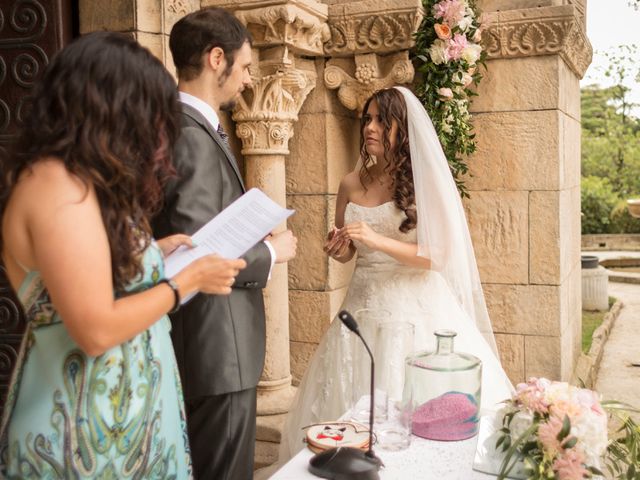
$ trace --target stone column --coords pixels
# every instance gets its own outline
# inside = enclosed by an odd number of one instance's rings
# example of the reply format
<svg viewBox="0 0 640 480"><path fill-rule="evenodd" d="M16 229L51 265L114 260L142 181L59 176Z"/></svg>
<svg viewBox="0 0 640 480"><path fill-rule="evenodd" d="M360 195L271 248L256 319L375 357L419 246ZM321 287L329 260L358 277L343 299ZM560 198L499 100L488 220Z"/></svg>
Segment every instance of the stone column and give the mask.
<svg viewBox="0 0 640 480"><path fill-rule="evenodd" d="M203 0L203 5L214 5L229 9L246 25L253 37L254 66L252 70L253 86L247 91L233 115L237 136L242 142L242 153L245 164L245 179L248 187L258 187L283 206L287 204L285 164L289 159L289 140L294 134L294 127L298 122L298 114L305 100L317 83L313 57L323 55L322 44L330 37L326 23L327 6L314 0ZM271 464L276 460L281 427L295 391L293 386L289 360L289 331L288 266L279 264L275 266L270 280L264 292L267 329L267 344L265 365L258 389L257 443L255 467Z"/></svg>
<svg viewBox="0 0 640 480"><path fill-rule="evenodd" d="M300 107L315 84L315 72L297 69L288 54L286 47L280 47L268 53L278 55L278 62L271 59L262 60L254 73L255 79L252 87L232 116L236 123L236 133L243 143L242 152L245 162L245 175L247 187L258 187L278 203L286 206L285 156L289 154L288 145ZM294 393L291 383L289 360L289 345L288 270L286 264L276 264L273 269L270 281L264 291L267 325L267 353L262 377L258 387L258 416L270 416L286 413ZM283 224L276 231L282 231L287 227ZM271 418L269 422L280 420Z"/></svg>
<svg viewBox="0 0 640 480"><path fill-rule="evenodd" d="M133 34L137 41L147 48L164 63L169 71L175 72L168 45L168 38L171 28L176 21L186 14L196 10L200 7L200 0L115 0L108 2L92 0L79 0L80 24L80 32L84 34L93 31L107 30Z"/></svg>
<svg viewBox="0 0 640 480"><path fill-rule="evenodd" d="M579 82L591 60L591 48L584 29L584 2L512 0L486 0L479 5L486 12L488 23L482 40L488 54L487 71L472 106L479 149L469 160L470 174L466 181L471 198L465 203L487 302L503 364L514 383L535 375L568 381L580 350L581 332L580 217L580 95Z"/></svg>

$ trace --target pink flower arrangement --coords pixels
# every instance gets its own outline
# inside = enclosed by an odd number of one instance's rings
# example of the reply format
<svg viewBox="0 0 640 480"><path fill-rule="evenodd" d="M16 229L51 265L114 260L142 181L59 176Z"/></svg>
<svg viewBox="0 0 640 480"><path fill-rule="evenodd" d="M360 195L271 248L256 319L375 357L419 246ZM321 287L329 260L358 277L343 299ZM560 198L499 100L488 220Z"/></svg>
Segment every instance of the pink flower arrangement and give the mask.
<svg viewBox="0 0 640 480"><path fill-rule="evenodd" d="M483 77L475 68L483 64L485 55L479 42L481 38L479 18L475 0L422 0L425 14L417 33L414 51L416 67L421 74L421 82L417 87L417 92L422 102L429 111L462 195L466 196L464 182L458 177L468 170L465 159L475 150L475 142L469 109L470 99L476 93L473 88Z"/></svg>
<svg viewBox="0 0 640 480"><path fill-rule="evenodd" d="M506 452L499 478L503 480L519 459L523 461L525 474L531 479L546 478L560 480L578 480L601 474L600 468L608 446L607 417L597 394L593 391L572 386L564 382L555 382L542 378L531 378L528 382L519 384L511 400L507 401L501 412L503 420L502 434L496 446ZM519 425L521 418L527 418L526 426Z"/></svg>
<svg viewBox="0 0 640 480"><path fill-rule="evenodd" d="M441 0L433 5L432 12L436 22L433 26L437 38L429 49L431 59L436 65L445 64L462 60L467 63L467 67L474 66L479 59L482 49L479 43L481 36L480 28L475 22L475 15L466 0Z"/></svg>

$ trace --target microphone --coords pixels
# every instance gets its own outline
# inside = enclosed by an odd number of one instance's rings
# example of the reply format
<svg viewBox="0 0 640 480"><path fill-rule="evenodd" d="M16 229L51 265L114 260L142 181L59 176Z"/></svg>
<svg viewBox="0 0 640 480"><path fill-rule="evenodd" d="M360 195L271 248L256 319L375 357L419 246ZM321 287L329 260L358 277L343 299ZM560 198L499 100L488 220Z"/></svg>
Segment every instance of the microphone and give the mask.
<svg viewBox="0 0 640 480"><path fill-rule="evenodd" d="M371 359L370 413L369 418L369 447L366 453L354 447L339 447L326 450L315 455L310 460L309 471L314 475L329 479L344 480L351 478L359 480L379 480L378 471L383 464L380 458L376 456L373 450L373 430L375 401L374 396L374 379L375 367L373 355L367 343L362 336L357 323L348 311L343 310L339 312L338 317L347 328L358 336L362 341Z"/></svg>
<svg viewBox="0 0 640 480"><path fill-rule="evenodd" d="M369 425L370 429L369 438L369 450L366 452L367 456L375 458L375 454L373 451L373 428L374 418L375 396L375 388L374 384L375 372L375 364L373 355L367 343L359 330L358 324L350 313L343 309L338 315L343 324L351 331L355 333L362 341L371 359L370 390L370 406Z"/></svg>
<svg viewBox="0 0 640 480"><path fill-rule="evenodd" d="M338 315L338 317L347 328L351 331L355 333L362 338L359 329L358 324L348 311L342 310ZM363 341L368 350L368 347L363 338Z"/></svg>

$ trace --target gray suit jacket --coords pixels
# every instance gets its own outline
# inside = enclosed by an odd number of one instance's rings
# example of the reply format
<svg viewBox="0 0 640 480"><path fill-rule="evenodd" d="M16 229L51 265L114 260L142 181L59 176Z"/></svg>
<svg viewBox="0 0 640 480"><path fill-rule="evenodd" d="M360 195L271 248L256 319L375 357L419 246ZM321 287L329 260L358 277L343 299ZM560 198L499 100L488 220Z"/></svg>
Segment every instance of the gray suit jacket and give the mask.
<svg viewBox="0 0 640 480"><path fill-rule="evenodd" d="M172 316L172 338L183 383L185 398L189 399L238 391L256 386L262 371L265 352L265 323L262 290L266 284L271 264L271 256L265 244L261 241L244 256L248 266L238 274L230 296L199 294ZM235 159L219 135L195 108L182 104L181 135L176 146L174 164L178 175L165 187L165 200L163 210L154 221L154 235L159 238L176 233L192 234L245 192L244 187Z"/></svg>

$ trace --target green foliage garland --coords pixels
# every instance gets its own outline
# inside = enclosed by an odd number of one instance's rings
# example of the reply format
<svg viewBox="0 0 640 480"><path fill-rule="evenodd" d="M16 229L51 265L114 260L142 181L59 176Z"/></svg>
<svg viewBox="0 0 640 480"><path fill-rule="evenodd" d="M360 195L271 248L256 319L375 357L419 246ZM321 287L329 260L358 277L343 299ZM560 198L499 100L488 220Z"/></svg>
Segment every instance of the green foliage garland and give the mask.
<svg viewBox="0 0 640 480"><path fill-rule="evenodd" d="M471 87L478 84L482 77L478 67L483 66L486 54L480 45L482 32L478 17L478 12L474 0L422 0L425 16L415 36L414 60L419 74L416 89L418 96L429 113L444 150L460 193L463 197L468 196L462 177L468 170L465 158L476 150L475 136L468 108L470 97L477 95Z"/></svg>

